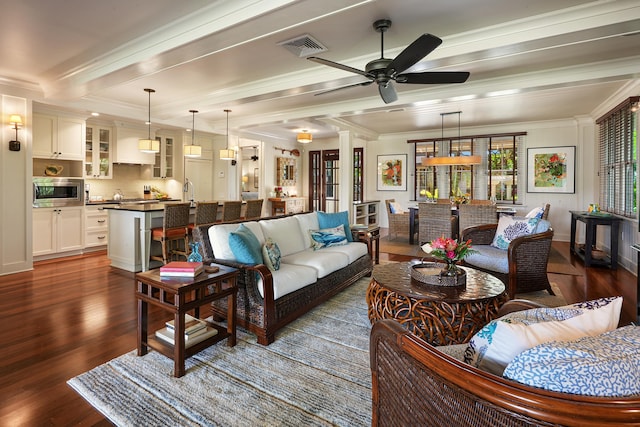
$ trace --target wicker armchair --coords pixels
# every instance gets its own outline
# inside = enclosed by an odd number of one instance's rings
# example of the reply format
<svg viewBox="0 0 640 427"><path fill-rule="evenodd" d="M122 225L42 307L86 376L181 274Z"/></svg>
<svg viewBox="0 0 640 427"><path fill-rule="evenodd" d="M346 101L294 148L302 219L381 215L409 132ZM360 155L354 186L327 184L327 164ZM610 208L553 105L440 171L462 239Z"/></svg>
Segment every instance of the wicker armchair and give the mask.
<svg viewBox="0 0 640 427"><path fill-rule="evenodd" d="M547 231L519 237L511 241L507 250L509 272L506 274L480 267L471 263L469 259L465 259L464 264L476 269L487 272L497 277L505 284L510 299L513 299L516 293L523 293L543 290L547 290L552 296L554 294L547 276L547 265L554 231L550 227ZM480 245L490 245L493 241L497 228L497 224L486 224L467 228L461 231L462 240L471 239L473 248L480 251Z"/></svg>
<svg viewBox="0 0 640 427"><path fill-rule="evenodd" d="M472 427L485 426L611 426L640 425L640 400L639 396L623 398L592 397L548 391L525 385L485 372L446 355L412 333L395 321L384 318L373 325L370 342L370 363L372 374L372 426L402 426L415 425Z"/></svg>
<svg viewBox="0 0 640 427"><path fill-rule="evenodd" d="M409 228L410 220L410 215L408 212L398 213L392 213L391 207L391 203L395 202L395 199L386 199L385 203L387 211L389 223L389 236L394 236L395 239L399 233L408 235L410 231L410 226ZM418 232L418 227L414 227L414 231Z"/></svg>
<svg viewBox="0 0 640 427"><path fill-rule="evenodd" d="M419 244L421 245L442 236L456 238L458 233L458 228L457 217L451 214L451 204L440 204L421 202L419 205Z"/></svg>
<svg viewBox="0 0 640 427"><path fill-rule="evenodd" d="M458 218L460 235L466 228L483 224L494 224L498 222L497 209L495 205L467 204L461 204L458 208Z"/></svg>

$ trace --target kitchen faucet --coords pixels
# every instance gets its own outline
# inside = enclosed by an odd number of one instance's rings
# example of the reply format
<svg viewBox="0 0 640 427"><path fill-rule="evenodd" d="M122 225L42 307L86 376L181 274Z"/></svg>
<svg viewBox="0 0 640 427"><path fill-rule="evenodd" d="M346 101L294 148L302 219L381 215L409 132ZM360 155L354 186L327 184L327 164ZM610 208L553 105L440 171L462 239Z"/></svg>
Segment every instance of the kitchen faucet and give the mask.
<svg viewBox="0 0 640 427"><path fill-rule="evenodd" d="M193 206L195 202L194 189L194 184L187 178L185 178L185 182L183 186L183 193L185 193L185 194L189 192L189 185L191 188L191 196L189 200L190 200L192 206Z"/></svg>

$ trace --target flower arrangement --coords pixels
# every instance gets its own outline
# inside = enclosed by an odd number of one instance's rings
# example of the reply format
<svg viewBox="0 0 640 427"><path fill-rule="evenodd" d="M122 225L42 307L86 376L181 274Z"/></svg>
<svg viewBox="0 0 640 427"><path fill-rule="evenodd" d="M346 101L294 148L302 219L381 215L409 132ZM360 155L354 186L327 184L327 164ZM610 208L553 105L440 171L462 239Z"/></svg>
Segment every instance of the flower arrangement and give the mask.
<svg viewBox="0 0 640 427"><path fill-rule="evenodd" d="M447 264L446 273L449 275L453 275L457 274L457 269L456 262L463 260L467 255L478 252L472 249L471 240L467 240L466 242L459 242L452 238L441 237L421 246L421 248L426 254L443 261Z"/></svg>

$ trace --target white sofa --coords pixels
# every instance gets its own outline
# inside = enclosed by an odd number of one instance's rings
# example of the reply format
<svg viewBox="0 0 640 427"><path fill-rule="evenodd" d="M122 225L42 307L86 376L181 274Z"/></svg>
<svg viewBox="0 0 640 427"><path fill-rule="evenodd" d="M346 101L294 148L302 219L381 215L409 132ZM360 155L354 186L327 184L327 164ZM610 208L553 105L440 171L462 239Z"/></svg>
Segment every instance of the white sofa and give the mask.
<svg viewBox="0 0 640 427"><path fill-rule="evenodd" d="M318 230L320 227L316 211L289 216L266 218L258 220L218 224L200 227L194 231L194 238L199 241L205 262L213 262L233 266L240 269L238 304L238 324L257 334L259 342L266 345L275 340L275 332L283 326L353 283L362 277L371 273L372 261L366 244L361 242L349 242L344 245L314 250L309 230ZM281 254L279 270L272 271L263 263L253 265L238 263L229 244L229 235L238 229L240 222L250 229L262 246L269 237L277 244ZM214 311L226 311L225 302L214 304Z"/></svg>

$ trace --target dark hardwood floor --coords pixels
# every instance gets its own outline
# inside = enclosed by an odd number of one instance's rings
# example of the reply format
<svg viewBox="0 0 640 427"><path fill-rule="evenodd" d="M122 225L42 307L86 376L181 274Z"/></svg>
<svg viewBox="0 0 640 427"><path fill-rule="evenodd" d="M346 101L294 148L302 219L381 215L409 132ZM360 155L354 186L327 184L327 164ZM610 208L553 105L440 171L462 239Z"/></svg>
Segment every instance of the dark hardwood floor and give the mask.
<svg viewBox="0 0 640 427"><path fill-rule="evenodd" d="M136 306L133 293L134 285L133 274L110 267L105 252L84 256L37 263L33 271L0 277L0 307L2 332L0 339L0 426L107 426L111 424L73 391L66 383L68 379L136 348ZM616 271L594 268L585 269L578 259L570 259L582 276L553 274L551 279L559 284L567 301L573 302L611 295L623 295L625 299L621 324L626 324L635 319L636 277L622 268ZM554 246L569 260L568 244L555 242ZM381 259L403 261L411 257L382 254Z"/></svg>

